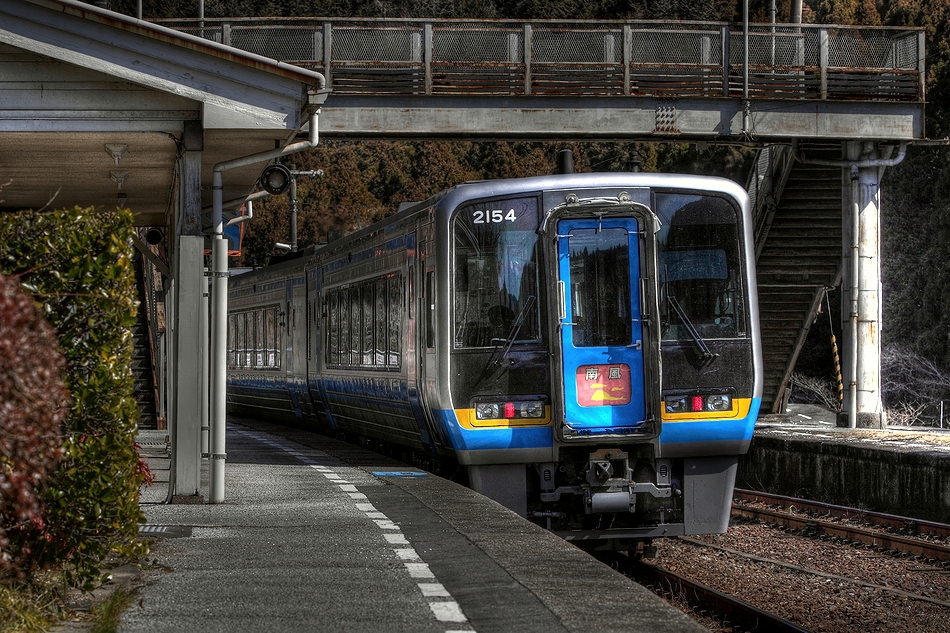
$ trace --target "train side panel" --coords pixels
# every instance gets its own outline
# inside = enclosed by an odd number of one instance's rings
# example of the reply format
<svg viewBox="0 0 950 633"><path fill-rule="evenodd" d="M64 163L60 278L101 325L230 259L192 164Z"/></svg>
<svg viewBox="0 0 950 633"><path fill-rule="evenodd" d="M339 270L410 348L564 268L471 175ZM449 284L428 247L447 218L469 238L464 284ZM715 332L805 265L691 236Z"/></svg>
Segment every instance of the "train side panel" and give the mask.
<svg viewBox="0 0 950 633"><path fill-rule="evenodd" d="M288 421L301 421L305 412L312 410L308 397L301 397L297 388L298 378L304 376L306 357L300 353L305 332L298 321L302 297L305 293L302 262L297 261L237 276L230 283L228 346L228 409L238 415Z"/></svg>

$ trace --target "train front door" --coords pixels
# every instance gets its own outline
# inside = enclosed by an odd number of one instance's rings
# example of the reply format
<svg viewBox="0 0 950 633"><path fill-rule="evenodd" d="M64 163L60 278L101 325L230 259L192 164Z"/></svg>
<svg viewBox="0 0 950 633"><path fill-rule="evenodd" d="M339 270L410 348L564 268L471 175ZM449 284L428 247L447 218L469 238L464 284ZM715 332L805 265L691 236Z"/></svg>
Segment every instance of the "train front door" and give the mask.
<svg viewBox="0 0 950 633"><path fill-rule="evenodd" d="M557 222L558 293L564 405L564 422L563 435L576 437L643 432L647 420L643 329L640 286L641 256L639 241L639 220L632 217L607 217L603 218L563 219Z"/></svg>

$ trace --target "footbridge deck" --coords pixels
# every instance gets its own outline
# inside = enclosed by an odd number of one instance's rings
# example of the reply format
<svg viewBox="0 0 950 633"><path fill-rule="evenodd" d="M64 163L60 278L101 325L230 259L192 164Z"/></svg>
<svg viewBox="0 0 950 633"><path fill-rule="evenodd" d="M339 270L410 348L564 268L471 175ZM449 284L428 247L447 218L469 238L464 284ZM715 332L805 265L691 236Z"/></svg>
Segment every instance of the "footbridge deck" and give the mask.
<svg viewBox="0 0 950 633"><path fill-rule="evenodd" d="M320 116L320 134L327 137L608 138L680 137L720 140L727 136L766 141L795 138L911 140L924 138L924 32L919 29L810 25L751 25L748 33L723 22L617 22L401 20L298 18L163 21L165 26L321 72L333 91Z"/></svg>

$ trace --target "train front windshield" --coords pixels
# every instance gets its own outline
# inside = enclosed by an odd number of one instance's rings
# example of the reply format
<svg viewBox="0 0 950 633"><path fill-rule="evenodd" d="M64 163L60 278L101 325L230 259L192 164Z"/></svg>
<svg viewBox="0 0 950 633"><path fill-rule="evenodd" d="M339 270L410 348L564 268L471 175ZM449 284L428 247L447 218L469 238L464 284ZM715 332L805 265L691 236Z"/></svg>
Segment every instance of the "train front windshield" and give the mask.
<svg viewBox="0 0 950 633"><path fill-rule="evenodd" d="M734 338L747 336L748 330L743 287L743 275L739 236L738 206L723 197L686 193L656 193L656 210L662 224L658 237L658 267L661 295L660 309L663 323L662 340L687 340L691 338L690 329L703 338Z"/></svg>
<svg viewBox="0 0 950 633"><path fill-rule="evenodd" d="M454 285L455 347L484 347L507 344L512 337L514 344L537 342L540 338L537 257L538 200L534 197L473 203L457 210L453 224L454 240Z"/></svg>

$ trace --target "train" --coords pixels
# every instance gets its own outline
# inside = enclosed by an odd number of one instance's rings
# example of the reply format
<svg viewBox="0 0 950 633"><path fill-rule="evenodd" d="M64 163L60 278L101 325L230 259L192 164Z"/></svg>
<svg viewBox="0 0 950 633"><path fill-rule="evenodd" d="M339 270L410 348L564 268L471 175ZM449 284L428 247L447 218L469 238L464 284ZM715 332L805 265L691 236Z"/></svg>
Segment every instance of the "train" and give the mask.
<svg viewBox="0 0 950 633"><path fill-rule="evenodd" d="M451 464L468 486L557 533L591 547L626 548L667 536L724 532L727 528L739 455L748 451L761 400L762 362L749 199L743 187L725 178L656 173L587 173L469 182L454 187L347 236L294 253L278 263L232 277L229 286L227 403L230 414L270 420L285 420L384 447L421 462Z"/></svg>

